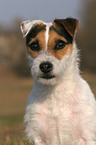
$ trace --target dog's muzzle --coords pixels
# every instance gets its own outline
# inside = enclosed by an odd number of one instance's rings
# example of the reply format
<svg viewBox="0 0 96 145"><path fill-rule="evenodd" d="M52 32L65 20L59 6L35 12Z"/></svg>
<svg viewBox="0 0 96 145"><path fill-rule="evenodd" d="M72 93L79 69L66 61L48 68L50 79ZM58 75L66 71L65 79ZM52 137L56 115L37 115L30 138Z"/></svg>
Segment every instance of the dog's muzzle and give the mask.
<svg viewBox="0 0 96 145"><path fill-rule="evenodd" d="M41 77L45 79L51 79L55 77L55 75L51 75L51 70L52 72L53 67L52 63L51 63L47 61L48 62L42 62L39 67L42 73L42 76Z"/></svg>

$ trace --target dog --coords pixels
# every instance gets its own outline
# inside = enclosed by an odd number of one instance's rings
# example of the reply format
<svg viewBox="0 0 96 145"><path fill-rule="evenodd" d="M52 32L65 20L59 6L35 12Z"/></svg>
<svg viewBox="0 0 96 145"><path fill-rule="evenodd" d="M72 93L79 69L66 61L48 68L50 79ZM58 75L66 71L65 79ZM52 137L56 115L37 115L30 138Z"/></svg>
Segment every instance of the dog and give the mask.
<svg viewBox="0 0 96 145"><path fill-rule="evenodd" d="M40 20L35 20L23 21L21 24L21 30L23 35L26 39L27 53L27 57L29 61L29 64L31 68L31 72L34 80L33 88L31 93L27 104L26 109L24 120L25 124L25 131L29 140L35 145L96 145L96 103L95 98L89 86L85 80L80 76L78 50L75 43L75 37L78 27L78 20L73 18L67 18L65 19L55 19L53 23L46 23Z"/></svg>

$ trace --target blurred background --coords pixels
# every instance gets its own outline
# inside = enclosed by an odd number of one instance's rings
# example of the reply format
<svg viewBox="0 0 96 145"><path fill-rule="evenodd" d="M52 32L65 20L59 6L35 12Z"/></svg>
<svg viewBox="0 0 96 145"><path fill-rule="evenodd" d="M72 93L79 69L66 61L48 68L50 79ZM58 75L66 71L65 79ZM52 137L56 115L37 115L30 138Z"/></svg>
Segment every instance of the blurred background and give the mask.
<svg viewBox="0 0 96 145"><path fill-rule="evenodd" d="M76 36L76 40L78 48L80 51L80 56L81 60L80 64L81 74L89 83L94 94L96 95L96 38L96 0L39 0L26 0L28 1L22 0L17 1L11 0L0 0L0 145L29 145L29 143L26 139L24 132L23 118L25 110L26 103L31 90L33 85L33 81L31 76L30 71L26 57L26 50L25 41L22 37L20 30L20 25L21 21L31 19L40 19L44 21L52 21L56 18L60 18L73 17L79 19L79 27L78 32Z"/></svg>

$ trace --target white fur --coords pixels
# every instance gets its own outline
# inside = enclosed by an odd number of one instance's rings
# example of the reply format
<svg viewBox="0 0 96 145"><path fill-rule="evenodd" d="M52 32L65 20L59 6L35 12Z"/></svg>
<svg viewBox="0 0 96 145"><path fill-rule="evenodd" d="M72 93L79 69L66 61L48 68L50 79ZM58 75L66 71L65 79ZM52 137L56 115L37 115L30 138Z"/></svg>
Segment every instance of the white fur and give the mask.
<svg viewBox="0 0 96 145"><path fill-rule="evenodd" d="M22 22L20 28L21 26L21 30L23 34L23 38L24 37L28 34L32 27L36 25L36 24L40 24L44 21L38 20L26 20L28 21L24 21Z"/></svg>
<svg viewBox="0 0 96 145"><path fill-rule="evenodd" d="M47 46L49 35L49 29L52 24L53 23L45 23L46 27L45 39L46 45L45 50L47 50Z"/></svg>
<svg viewBox="0 0 96 145"><path fill-rule="evenodd" d="M73 50L72 54L64 56L64 57L61 61L44 51L39 54L36 59L34 59L30 57L31 69L34 80L34 85L31 93L26 107L25 120L26 133L31 142L35 144L36 145L96 145L96 104L93 93L91 91L89 86L86 81L84 81L81 77L79 73L78 64L78 52L75 44L75 42L73 46ZM50 80L46 80L39 77L43 74L42 73L39 68L39 66L42 61L50 61L53 65L53 71L50 73L55 74L56 77Z"/></svg>

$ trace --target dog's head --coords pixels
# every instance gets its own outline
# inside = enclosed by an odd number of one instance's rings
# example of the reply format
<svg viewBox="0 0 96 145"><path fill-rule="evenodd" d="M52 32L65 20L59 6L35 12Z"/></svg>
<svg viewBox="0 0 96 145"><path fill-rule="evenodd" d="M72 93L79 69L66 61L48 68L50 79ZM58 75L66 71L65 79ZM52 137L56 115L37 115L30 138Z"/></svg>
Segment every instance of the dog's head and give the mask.
<svg viewBox="0 0 96 145"><path fill-rule="evenodd" d="M63 74L67 66L69 57L72 53L73 49L73 45L75 33L77 32L78 25L78 21L76 19L70 18L66 18L68 19L54 19L56 20L52 23L46 23L40 20L26 21L25 20L22 24L21 22L21 30L23 34L24 37L26 37L26 41L27 51L28 58L30 62L31 70L32 74L34 79L44 84L56 84L60 78Z"/></svg>

